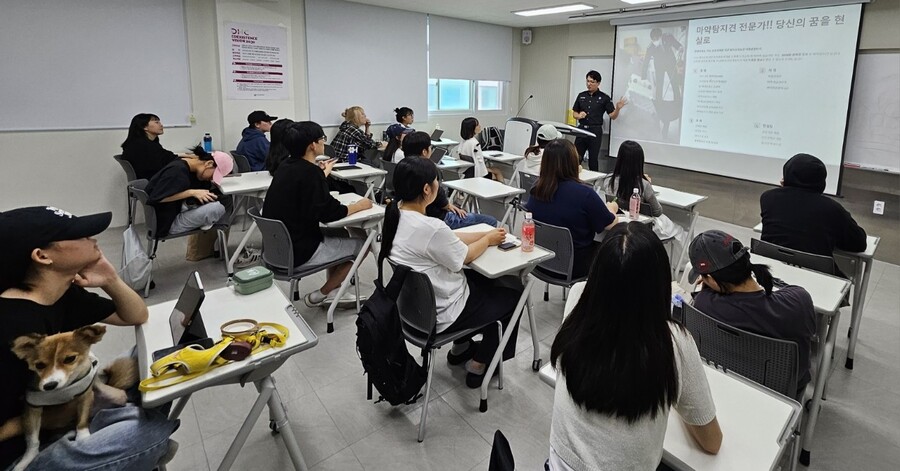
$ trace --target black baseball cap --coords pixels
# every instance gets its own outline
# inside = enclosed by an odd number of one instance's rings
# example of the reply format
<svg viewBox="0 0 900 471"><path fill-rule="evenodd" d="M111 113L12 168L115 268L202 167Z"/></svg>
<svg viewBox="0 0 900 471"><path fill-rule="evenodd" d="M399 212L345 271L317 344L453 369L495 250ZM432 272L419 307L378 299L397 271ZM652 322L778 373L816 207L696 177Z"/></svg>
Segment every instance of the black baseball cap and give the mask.
<svg viewBox="0 0 900 471"><path fill-rule="evenodd" d="M15 209L0 213L0 277L6 282L20 282L31 261L31 252L36 248L45 247L53 242L79 239L96 235L104 231L111 224L112 212L107 212L83 216L76 216L66 211L50 206L37 206Z"/></svg>
<svg viewBox="0 0 900 471"><path fill-rule="evenodd" d="M278 118L274 116L269 116L265 111L257 110L250 113L247 119L249 124L252 125L256 123L265 121L270 122L277 120Z"/></svg>
<svg viewBox="0 0 900 471"><path fill-rule="evenodd" d="M710 274L727 267L739 260L750 250L737 239L721 230L710 230L702 233L695 237L689 248L689 255L692 267L689 277L692 283L696 280L698 276Z"/></svg>

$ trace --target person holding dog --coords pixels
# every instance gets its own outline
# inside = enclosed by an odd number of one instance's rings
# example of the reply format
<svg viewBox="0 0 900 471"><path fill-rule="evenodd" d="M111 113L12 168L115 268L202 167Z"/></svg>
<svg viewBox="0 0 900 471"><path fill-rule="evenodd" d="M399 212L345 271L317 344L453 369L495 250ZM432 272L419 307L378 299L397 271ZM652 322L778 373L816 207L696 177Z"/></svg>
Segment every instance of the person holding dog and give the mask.
<svg viewBox="0 0 900 471"><path fill-rule="evenodd" d="M16 338L30 334L49 335L70 331L99 322L120 326L140 325L148 320L148 310L141 297L118 277L116 270L104 256L93 237L106 229L112 220L109 212L79 217L54 207L41 206L16 209L0 213L0 325L0 366L6 385L0 393L0 434L8 434L12 425L25 409L24 397L32 375L26 364L12 353L10 346ZM178 421L169 421L162 410L145 410L132 404L123 407L98 411L93 417L90 426L91 435L75 440L74 432L46 445L30 464L29 469L84 469L105 466L104 469L151 469L172 457L177 445L168 438L178 427ZM21 433L0 442L0 469L6 469L24 453L26 444ZM110 299L90 292L85 288L100 288Z"/></svg>

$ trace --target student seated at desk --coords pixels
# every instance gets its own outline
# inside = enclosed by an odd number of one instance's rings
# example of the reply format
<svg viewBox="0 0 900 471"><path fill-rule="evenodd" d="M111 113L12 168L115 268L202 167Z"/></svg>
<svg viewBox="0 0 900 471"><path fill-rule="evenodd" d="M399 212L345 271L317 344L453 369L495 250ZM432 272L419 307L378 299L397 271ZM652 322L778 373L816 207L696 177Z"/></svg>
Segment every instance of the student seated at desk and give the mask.
<svg viewBox="0 0 900 471"><path fill-rule="evenodd" d="M131 122L126 139L121 145L123 150L122 158L130 163L135 171L137 179L150 179L164 167L168 164L180 158L195 157L195 154L177 154L163 148L158 139L164 132L164 128L157 115L146 113L141 113L134 116Z"/></svg>
<svg viewBox="0 0 900 471"><path fill-rule="evenodd" d="M465 329L499 319L507 329L523 289L518 277L507 277L491 280L473 270L463 270L463 266L477 258L490 246L500 245L507 234L503 228L479 233L455 233L445 224L426 215L426 209L437 197L440 190L437 167L427 160L408 157L399 163L395 170L395 199L387 207L383 226L381 260L385 257L427 275L433 286L437 313L436 332L451 332ZM451 366L465 363L467 387L474 388L481 386L487 366L499 345L500 339L496 325L492 323L479 332L484 336L480 343L465 338L455 342L447 357ZM517 329L516 325L503 352L503 361L514 357Z"/></svg>
<svg viewBox="0 0 900 471"><path fill-rule="evenodd" d="M290 154L284 144L284 136L287 129L295 121L284 118L273 123L270 132L271 140L269 150L266 156L265 168L273 177L282 162L288 158Z"/></svg>
<svg viewBox="0 0 900 471"><path fill-rule="evenodd" d="M662 206L657 199L651 183L651 178L644 171L645 158L643 148L636 141L626 140L620 145L613 173L603 179L603 191L607 195L614 195L616 201L620 208L628 208L634 188L638 189L642 204L646 204L650 207L648 216L654 217L653 229L661 239L676 237L680 244L686 243L684 239L684 230L675 224L663 214Z"/></svg>
<svg viewBox="0 0 900 471"><path fill-rule="evenodd" d="M335 155L338 159L346 159L351 145L357 146L357 150L360 158L365 150L372 149L377 149L383 147L383 143L379 141L374 140L370 131L369 131L371 124L362 107L358 106L352 106L340 114L345 119L340 126L338 132L333 139L331 144L334 149ZM364 131L359 128L364 125Z"/></svg>
<svg viewBox="0 0 900 471"><path fill-rule="evenodd" d="M110 212L79 217L54 207L43 206L9 210L0 214L0 324L0 369L5 383L0 394L0 431L7 432L8 420L21 416L25 408L25 393L35 374L11 350L12 341L22 336L37 334L42 336L71 331L97 323L121 326L133 326L147 322L148 310L141 297L118 277L117 272L100 250L94 237L106 229L112 220ZM144 409L132 402L117 408L103 408L99 392L93 405L98 408L91 419L89 436L43 434L42 449L28 468L32 470L84 469L149 470L172 459L178 444L168 438L178 427L178 421L167 420L168 408ZM0 469L6 469L26 451L26 439L20 434L0 442ZM100 288L108 298L89 292L85 288ZM136 388L129 395L137 393Z"/></svg>
<svg viewBox="0 0 900 471"><path fill-rule="evenodd" d="M540 175L530 194L526 207L536 221L568 228L572 235L574 250L573 277L579 278L587 275L599 244L594 239L596 234L613 227L617 222L616 212L618 208L615 202L606 204L592 188L582 183L578 176L581 169L575 147L572 143L564 139L556 139L547 144L543 153Z"/></svg>
<svg viewBox="0 0 900 471"><path fill-rule="evenodd" d="M382 155L383 160L390 161L394 163L399 163L405 156L402 149L402 142L408 134L415 132L414 128L404 127L398 124L389 126L386 132L389 140Z"/></svg>
<svg viewBox="0 0 900 471"><path fill-rule="evenodd" d="M670 320L671 274L666 249L648 226L638 222L631 222L612 229L599 248L583 293L570 315L566 317L552 344L550 360L557 372L551 425L549 470L655 470L661 461L669 411L673 406L700 447L709 453L717 453L723 440L699 351L690 333Z"/></svg>
<svg viewBox="0 0 900 471"><path fill-rule="evenodd" d="M498 223L495 217L465 211L449 202L445 188L439 184L436 197L433 202L429 204L426 212L428 216L443 220L452 230L483 223L496 227ZM417 158L429 160L432 150L430 135L424 132L418 131L407 136L403 143L403 150L406 158ZM438 170L439 183L442 174Z"/></svg>
<svg viewBox="0 0 900 471"><path fill-rule="evenodd" d="M704 314L734 327L765 336L797 342L799 352L799 363L797 400L801 399L806 386L811 378L810 347L816 332L816 313L810 294L800 286L784 286L773 292L773 278L767 266L752 263L749 251L739 240L722 231L712 230L700 234L690 243L689 254L692 267L690 278L692 283L702 282L702 289L693 295L693 305Z"/></svg>
<svg viewBox="0 0 900 471"><path fill-rule="evenodd" d="M186 232L200 228L206 231L217 223L225 223L227 208L231 203L231 198L221 197L212 191L211 181L218 184L233 168L233 159L227 154L218 150L209 155L199 147L194 150L198 158L183 158L170 163L151 178L146 188L149 204L155 207L157 218L157 234L161 236Z"/></svg>
<svg viewBox="0 0 900 471"><path fill-rule="evenodd" d="M264 202L262 216L283 221L291 236L295 266L305 268L326 264L340 258L358 254L364 242L362 238L352 236L344 229L323 231L319 224L336 221L355 213L372 207L372 201L364 197L346 207L330 195L326 178L336 161L316 162L316 157L324 153L325 134L321 126L311 121L291 123L285 131L284 144L290 155L277 169ZM352 267L351 261L327 269L327 280L320 289L308 293L303 299L308 307L321 306L336 295L338 289Z"/></svg>
<svg viewBox="0 0 900 471"><path fill-rule="evenodd" d="M265 169L265 162L270 146L270 142L266 138L265 133L271 130L273 121L277 120L277 117L270 116L264 111L258 110L250 113L247 118L249 126L242 131L242 137L236 148L237 153L246 157L250 166L251 171L260 171Z"/></svg>
<svg viewBox="0 0 900 471"><path fill-rule="evenodd" d="M867 233L855 221L847 210L837 202L823 194L826 184L827 170L822 161L811 155L801 153L794 156L784 164L781 187L764 192L760 198L761 217L763 225L761 240L796 250L831 257L835 248L855 253L863 251L867 248Z"/></svg>
<svg viewBox="0 0 900 471"><path fill-rule="evenodd" d="M476 136L481 133L481 126L477 119L473 117L467 117L461 123L460 134L463 140L458 149L458 155L464 160L468 160L473 162L475 166L465 171L465 178L479 177L483 177L502 182L504 181L503 176L497 169L487 167L485 161L480 144Z"/></svg>
<svg viewBox="0 0 900 471"><path fill-rule="evenodd" d="M519 172L524 172L536 175L540 175L540 169L543 151L545 147L550 141L563 138L563 136L553 124L544 124L538 129L536 139L536 144L527 148L524 153L525 158L517 163L514 173L510 181L511 186L517 186L519 181Z"/></svg>

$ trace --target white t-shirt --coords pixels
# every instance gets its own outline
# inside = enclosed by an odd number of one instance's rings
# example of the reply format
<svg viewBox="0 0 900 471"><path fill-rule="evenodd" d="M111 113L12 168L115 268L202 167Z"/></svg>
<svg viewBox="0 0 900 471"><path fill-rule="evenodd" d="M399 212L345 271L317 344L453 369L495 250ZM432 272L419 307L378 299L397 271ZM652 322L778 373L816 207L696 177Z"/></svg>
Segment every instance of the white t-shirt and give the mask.
<svg viewBox="0 0 900 471"><path fill-rule="evenodd" d="M405 158L405 155L401 148L398 148L395 152L392 158L392 162L394 163L398 163Z"/></svg>
<svg viewBox="0 0 900 471"><path fill-rule="evenodd" d="M488 174L487 169L480 145L477 138L473 137L460 144L458 148L458 155L462 156L463 155L472 157L475 165L474 168L474 177L483 177Z"/></svg>
<svg viewBox="0 0 900 471"><path fill-rule="evenodd" d="M389 259L397 263L408 266L413 270L428 275L434 290L437 312L437 331L441 332L451 325L459 316L465 305L469 295L469 290L462 270L468 250L467 245L461 241L443 221L412 211L400 210L401 215Z"/></svg>
<svg viewBox="0 0 900 471"><path fill-rule="evenodd" d="M559 374L556 381L551 431L550 470L655 470L661 460L669 410L662 411L652 420L648 414L631 425L622 419L586 410L574 402L567 388L564 375ZM679 388L678 400L674 407L685 422L694 425L706 425L715 418L715 408L698 350L690 334L670 323L672 332Z"/></svg>
<svg viewBox="0 0 900 471"><path fill-rule="evenodd" d="M511 180L511 185L514 186L518 185L519 179L519 171L535 175L539 175L540 171L543 149L539 148L537 154L531 153L525 156L525 159L519 161L516 165L514 174Z"/></svg>

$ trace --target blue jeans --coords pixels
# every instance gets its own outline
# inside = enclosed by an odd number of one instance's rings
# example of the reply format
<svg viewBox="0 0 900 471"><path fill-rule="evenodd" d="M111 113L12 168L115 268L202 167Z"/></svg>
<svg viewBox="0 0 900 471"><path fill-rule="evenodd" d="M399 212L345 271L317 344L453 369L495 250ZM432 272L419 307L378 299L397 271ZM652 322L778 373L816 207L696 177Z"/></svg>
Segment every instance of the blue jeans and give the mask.
<svg viewBox="0 0 900 471"><path fill-rule="evenodd" d="M493 227L497 227L498 223L497 219L489 215L484 215L476 213L467 213L466 217L461 217L452 211L448 211L444 218L444 222L453 230L483 223L487 224Z"/></svg>

